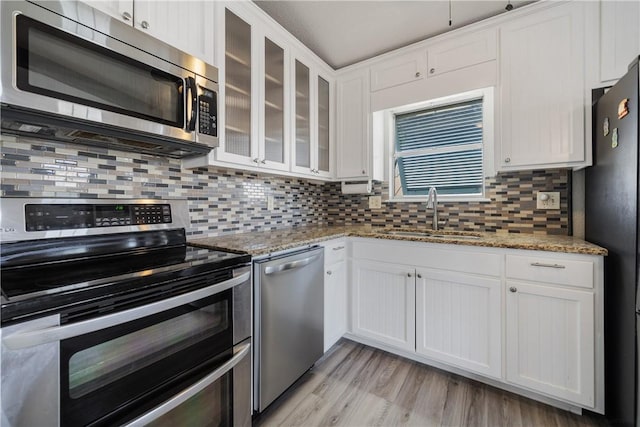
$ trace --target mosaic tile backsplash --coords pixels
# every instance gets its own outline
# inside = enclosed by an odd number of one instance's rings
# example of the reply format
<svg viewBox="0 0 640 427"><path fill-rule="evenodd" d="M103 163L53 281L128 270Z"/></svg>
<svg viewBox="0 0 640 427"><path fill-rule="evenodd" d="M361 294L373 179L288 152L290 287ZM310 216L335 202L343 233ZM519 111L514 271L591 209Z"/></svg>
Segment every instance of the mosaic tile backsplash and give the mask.
<svg viewBox="0 0 640 427"><path fill-rule="evenodd" d="M1 191L4 197L166 198L189 198L192 227L188 234L204 236L314 224L336 224L369 223L378 225L430 227L431 211L426 209L425 203L383 203L383 209L369 210L367 195L341 195L339 183L317 184L301 179L251 173L210 167L184 171L179 160L52 142L2 136L0 143ZM569 234L569 174L565 169L502 174L486 181L489 202L459 203L439 203L440 218L447 221L446 228L486 231L502 230L511 232L561 234ZM535 194L537 190L560 191L562 209L553 211L535 210ZM374 184L374 193L387 199L388 189L386 183ZM267 196L274 196L274 211L267 211Z"/></svg>

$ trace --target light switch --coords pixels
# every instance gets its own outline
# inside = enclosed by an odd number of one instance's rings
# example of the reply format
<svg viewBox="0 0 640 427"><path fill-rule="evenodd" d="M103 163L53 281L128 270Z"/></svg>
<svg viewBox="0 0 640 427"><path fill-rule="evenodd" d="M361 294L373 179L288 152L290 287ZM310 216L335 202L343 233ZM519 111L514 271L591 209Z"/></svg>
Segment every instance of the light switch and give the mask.
<svg viewBox="0 0 640 427"><path fill-rule="evenodd" d="M369 196L369 208L372 209L380 209L381 207L381 196Z"/></svg>
<svg viewBox="0 0 640 427"><path fill-rule="evenodd" d="M537 209L541 209L556 210L560 209L560 192L537 192L536 205Z"/></svg>

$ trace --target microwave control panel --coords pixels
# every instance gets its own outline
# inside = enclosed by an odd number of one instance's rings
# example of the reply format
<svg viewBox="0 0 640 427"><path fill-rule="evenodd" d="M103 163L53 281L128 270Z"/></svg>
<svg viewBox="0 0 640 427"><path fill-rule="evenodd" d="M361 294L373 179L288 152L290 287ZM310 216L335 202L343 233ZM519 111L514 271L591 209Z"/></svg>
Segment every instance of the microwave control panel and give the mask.
<svg viewBox="0 0 640 427"><path fill-rule="evenodd" d="M198 97L198 107L199 127L198 132L201 134L217 137L217 93L200 87L198 92L201 92Z"/></svg>
<svg viewBox="0 0 640 427"><path fill-rule="evenodd" d="M75 204L71 205L53 204L27 204L25 207L26 231L64 230L69 229L138 225L172 223L171 207L169 204Z"/></svg>

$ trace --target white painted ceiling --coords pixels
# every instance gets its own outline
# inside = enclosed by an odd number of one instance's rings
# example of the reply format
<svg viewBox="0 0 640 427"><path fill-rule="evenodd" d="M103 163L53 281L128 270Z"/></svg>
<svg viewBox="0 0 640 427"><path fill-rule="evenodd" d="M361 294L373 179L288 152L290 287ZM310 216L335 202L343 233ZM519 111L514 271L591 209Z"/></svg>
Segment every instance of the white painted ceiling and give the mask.
<svg viewBox="0 0 640 427"><path fill-rule="evenodd" d="M255 3L332 67L337 69L407 45L501 13L507 13L505 9L508 1L480 0L418 0L345 1L254 0ZM531 2L530 0L512 0L511 4L516 8ZM449 9L451 5L452 26L449 26Z"/></svg>

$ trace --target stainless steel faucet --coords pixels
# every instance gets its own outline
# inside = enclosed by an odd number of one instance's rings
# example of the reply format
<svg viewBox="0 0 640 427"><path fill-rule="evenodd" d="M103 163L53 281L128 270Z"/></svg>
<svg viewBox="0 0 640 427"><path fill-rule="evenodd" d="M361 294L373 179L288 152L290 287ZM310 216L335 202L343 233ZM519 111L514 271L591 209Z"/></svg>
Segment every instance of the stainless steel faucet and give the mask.
<svg viewBox="0 0 640 427"><path fill-rule="evenodd" d="M429 188L427 204L427 209L433 209L433 217L432 230L438 230L438 222L437 199L437 188L433 186Z"/></svg>

